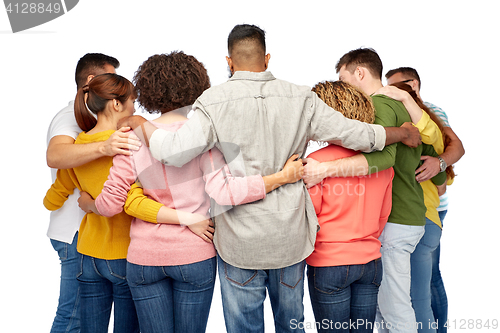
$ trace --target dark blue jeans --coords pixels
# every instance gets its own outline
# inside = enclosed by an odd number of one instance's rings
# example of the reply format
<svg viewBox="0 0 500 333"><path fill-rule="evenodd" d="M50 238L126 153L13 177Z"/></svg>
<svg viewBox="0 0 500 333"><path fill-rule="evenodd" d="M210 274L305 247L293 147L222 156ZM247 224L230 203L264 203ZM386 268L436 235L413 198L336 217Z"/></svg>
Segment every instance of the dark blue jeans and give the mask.
<svg viewBox="0 0 500 333"><path fill-rule="evenodd" d="M374 322L376 313L378 292L382 277L382 262L380 258L366 264L358 265L319 267L308 266L308 286L316 325L318 332L373 332Z"/></svg>
<svg viewBox="0 0 500 333"><path fill-rule="evenodd" d="M144 266L127 263L127 278L139 319L141 333L156 333L173 332L178 333L205 332L212 300L216 275L216 257L202 261L190 264L174 266Z"/></svg>
<svg viewBox="0 0 500 333"><path fill-rule="evenodd" d="M114 333L139 333L139 326L134 304L126 278L126 259L110 260L106 260L82 255L81 266L81 271L77 277L80 284L81 296L81 333L107 333L111 312L112 306L114 303Z"/></svg>

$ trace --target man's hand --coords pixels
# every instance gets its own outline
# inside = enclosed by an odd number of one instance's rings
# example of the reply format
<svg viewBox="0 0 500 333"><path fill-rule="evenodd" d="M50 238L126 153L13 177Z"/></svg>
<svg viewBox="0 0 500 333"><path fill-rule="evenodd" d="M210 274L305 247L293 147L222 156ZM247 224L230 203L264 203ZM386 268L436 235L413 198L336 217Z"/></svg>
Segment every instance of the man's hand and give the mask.
<svg viewBox="0 0 500 333"><path fill-rule="evenodd" d="M321 182L326 177L326 173L327 169L319 162L311 158L306 158L302 161L305 163L303 177L302 177L307 188L310 188Z"/></svg>
<svg viewBox="0 0 500 333"><path fill-rule="evenodd" d="M425 161L424 162L415 172L416 176L416 180L420 183L430 179L437 175L440 171L440 164L439 160L435 157L429 156L421 156L421 160Z"/></svg>
<svg viewBox="0 0 500 333"><path fill-rule="evenodd" d="M130 131L130 127L122 127L112 134L106 141L102 142L102 145L100 149L102 154L105 156L114 156L118 154L128 155L132 155L134 151L138 151L141 145L141 141Z"/></svg>
<svg viewBox="0 0 500 333"><path fill-rule="evenodd" d="M117 128L128 127L134 130L138 127L140 126L147 121L144 117L138 115L135 115L131 116L120 119L117 125Z"/></svg>
<svg viewBox="0 0 500 333"><path fill-rule="evenodd" d="M413 124L409 122L405 122L404 124L400 126L400 128L405 129L406 133L405 137L401 142L406 145L412 148L415 148L422 144L419 130Z"/></svg>

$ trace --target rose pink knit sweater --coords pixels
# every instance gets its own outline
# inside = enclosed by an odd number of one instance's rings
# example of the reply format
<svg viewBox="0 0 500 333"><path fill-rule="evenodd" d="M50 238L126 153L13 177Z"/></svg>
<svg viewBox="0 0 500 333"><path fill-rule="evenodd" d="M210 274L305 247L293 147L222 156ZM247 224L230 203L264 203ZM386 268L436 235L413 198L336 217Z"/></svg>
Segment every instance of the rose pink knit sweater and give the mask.
<svg viewBox="0 0 500 333"><path fill-rule="evenodd" d="M180 168L164 165L152 157L148 148L143 145L133 156L115 155L108 179L101 193L96 199L96 207L103 216L112 216L122 211L130 187L137 179L142 185L146 196L173 209L209 216L210 200L209 194L219 205L237 205L265 198L265 187L261 175L245 177L232 177L222 155L219 150L214 149L197 157ZM215 256L215 250L212 244L207 243L184 226L178 225L149 223L139 218L146 216L156 216L158 207L144 204L144 216L139 216L132 220L130 234L131 238L127 259L131 263L148 266L163 266L188 264L205 260ZM182 121L170 124L154 123L157 127L174 132L186 122Z"/></svg>

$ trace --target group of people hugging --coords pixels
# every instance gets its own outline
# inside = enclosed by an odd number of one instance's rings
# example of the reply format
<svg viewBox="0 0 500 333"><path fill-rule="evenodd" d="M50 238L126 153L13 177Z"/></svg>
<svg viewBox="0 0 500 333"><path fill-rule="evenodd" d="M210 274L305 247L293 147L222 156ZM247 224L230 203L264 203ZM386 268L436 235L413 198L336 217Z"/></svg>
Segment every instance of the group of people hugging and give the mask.
<svg viewBox="0 0 500 333"><path fill-rule="evenodd" d="M264 332L264 299L269 295L276 332L303 332L309 328L322 332L425 332L445 332L447 311L446 296L439 271L439 240L446 207L446 187L455 177L451 166L464 154L461 142L449 128L446 118L421 101L419 94L420 80L409 67L395 70L387 77L394 85L383 87L381 80L382 64L374 49L356 49L344 55L337 64L338 81L322 81L311 88L276 79L267 69L271 57L266 51L264 31L255 25L236 25L228 36L228 67L231 73L228 82L212 87L205 67L199 60L180 51L150 56L136 71L132 82L116 73L119 60L100 53L88 53L79 60L76 70L77 93L75 99L55 116L48 130L47 164L53 168L53 182L44 199L44 206L52 212L48 235L62 263L59 305L51 332L107 332L113 306L115 332L205 332L218 269L226 331L235 332ZM315 323L305 323L303 302L305 272ZM136 101L144 110L159 117L149 121L134 113ZM310 141L328 143L305 158Z"/></svg>

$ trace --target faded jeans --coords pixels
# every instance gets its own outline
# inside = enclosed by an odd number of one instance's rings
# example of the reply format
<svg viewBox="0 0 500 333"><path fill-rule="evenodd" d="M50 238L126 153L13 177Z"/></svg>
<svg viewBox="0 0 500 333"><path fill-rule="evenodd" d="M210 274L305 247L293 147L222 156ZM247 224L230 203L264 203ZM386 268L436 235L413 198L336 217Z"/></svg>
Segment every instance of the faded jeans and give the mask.
<svg viewBox="0 0 500 333"><path fill-rule="evenodd" d="M379 238L382 244L381 251L384 270L382 281L379 291L378 300L379 305L378 309L380 313L377 314L377 323L379 327L379 332L417 333L417 326L415 313L412 307L410 294L411 280L411 254L412 254L425 231L425 226L415 226L399 224L388 222Z"/></svg>
<svg viewBox="0 0 500 333"><path fill-rule="evenodd" d="M223 309L227 333L259 333L264 332L264 301L266 297L266 288L269 293L270 301L273 312L276 333L287 332L305 332L298 326L304 322L304 308L303 304L304 284L304 272L305 260L294 265L278 269L261 270L241 269L226 263L218 255L219 275L221 288Z"/></svg>

